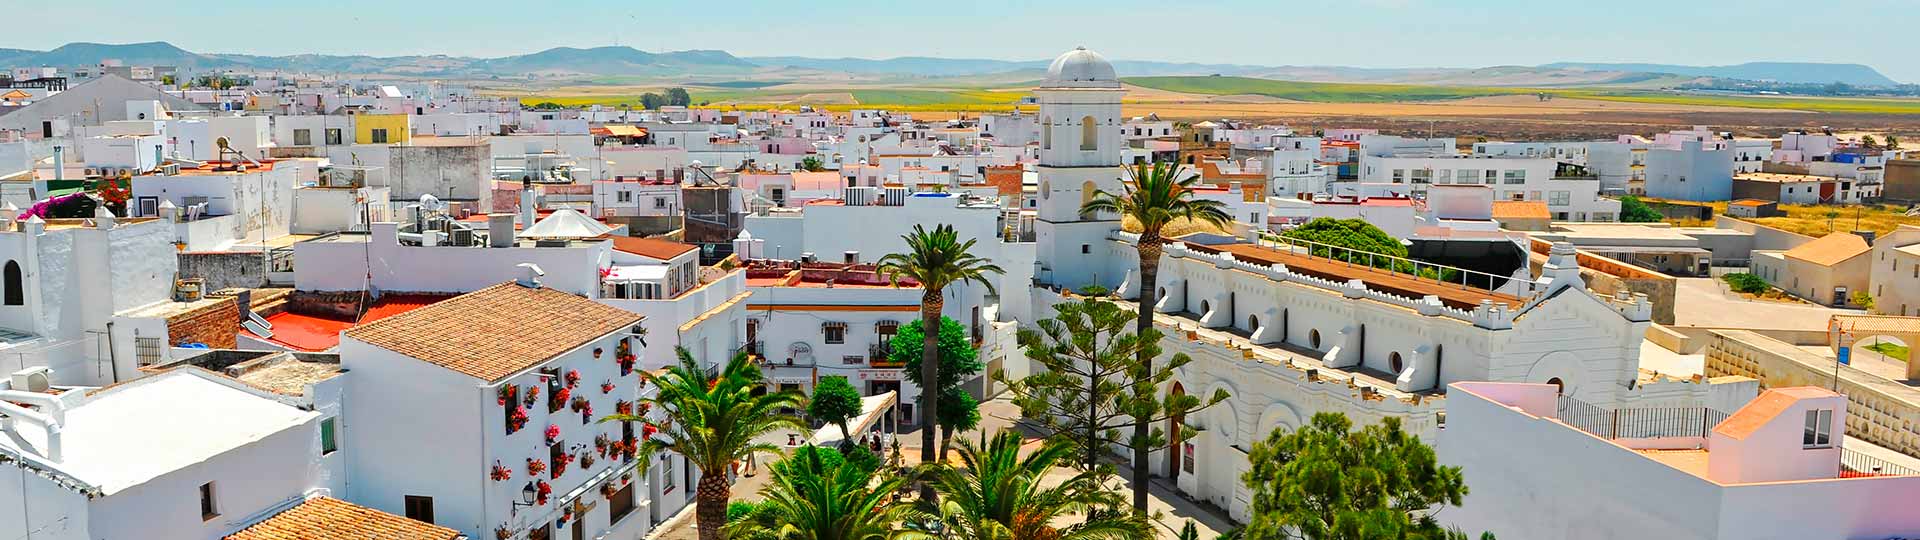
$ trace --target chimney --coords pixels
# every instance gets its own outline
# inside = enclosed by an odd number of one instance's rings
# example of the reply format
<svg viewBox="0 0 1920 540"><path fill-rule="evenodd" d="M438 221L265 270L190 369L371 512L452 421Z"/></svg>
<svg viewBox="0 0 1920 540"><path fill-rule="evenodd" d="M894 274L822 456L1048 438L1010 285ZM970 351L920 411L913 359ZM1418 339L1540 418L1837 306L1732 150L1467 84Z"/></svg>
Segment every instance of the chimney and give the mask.
<svg viewBox="0 0 1920 540"><path fill-rule="evenodd" d="M494 213L488 215L488 225L489 247L500 248L515 246L514 215L505 213Z"/></svg>
<svg viewBox="0 0 1920 540"><path fill-rule="evenodd" d="M54 180L64 180L64 147L56 145L53 148Z"/></svg>
<svg viewBox="0 0 1920 540"><path fill-rule="evenodd" d="M97 228L104 230L110 230L114 228L116 223L117 217L107 208L103 205L96 207L94 222Z"/></svg>
<svg viewBox="0 0 1920 540"><path fill-rule="evenodd" d="M523 180L521 189L519 206L520 224L521 228L530 228L534 224L534 220L536 216L536 202L530 180Z"/></svg>
<svg viewBox="0 0 1920 540"><path fill-rule="evenodd" d="M850 250L843 253L843 260L844 264L851 265L858 264L859 258L859 251L854 251Z"/></svg>

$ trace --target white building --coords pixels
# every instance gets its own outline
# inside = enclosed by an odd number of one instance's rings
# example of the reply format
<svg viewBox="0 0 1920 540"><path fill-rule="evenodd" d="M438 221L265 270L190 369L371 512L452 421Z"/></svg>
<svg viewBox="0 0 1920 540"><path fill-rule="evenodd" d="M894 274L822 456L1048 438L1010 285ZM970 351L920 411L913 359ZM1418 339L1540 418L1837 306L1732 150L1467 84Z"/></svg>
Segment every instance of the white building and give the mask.
<svg viewBox="0 0 1920 540"><path fill-rule="evenodd" d="M238 244L260 245L289 233L293 219L295 170L278 161L260 162L216 162L193 168L180 168L177 174L144 175L133 178L131 213L136 216L159 216L163 201L177 209L176 239L190 251L221 251Z"/></svg>
<svg viewBox="0 0 1920 540"><path fill-rule="evenodd" d="M664 456L675 464L654 466L648 478L631 476L631 456L612 448L612 442L638 442L640 426L596 421L618 409L629 408L641 394L635 374L642 316L540 285L529 276L520 283L503 283L345 331L340 346L342 365L354 377L343 401L349 428L345 443L353 461L348 499L365 506L412 517L425 515L472 538L493 537L496 531L547 538L579 527L586 538L637 537L683 504L694 480L661 476L692 473L679 456Z"/></svg>
<svg viewBox="0 0 1920 540"><path fill-rule="evenodd" d="M1656 198L1694 201L1722 201L1731 199L1735 151L1726 140L1703 136L1695 138L1675 138L1663 143L1657 142L1649 148L1646 155L1644 193Z"/></svg>
<svg viewBox="0 0 1920 540"><path fill-rule="evenodd" d="M1496 191L1496 201L1545 201L1555 221L1615 221L1619 215L1618 200L1600 197L1601 180L1577 166L1565 165L1552 158L1503 157L1446 154L1437 156L1416 155L1376 156L1362 162L1360 182L1383 182L1409 185L1413 193L1423 193L1426 185L1467 184L1486 185Z"/></svg>
<svg viewBox="0 0 1920 540"><path fill-rule="evenodd" d="M14 469L0 475L0 535L9 538L58 539L137 538L163 540L216 540L251 524L268 513L300 501L321 482L318 465L323 449L319 413L292 405L286 398L195 368L177 370L101 389L37 386L32 376L16 377L0 394L0 468Z"/></svg>
<svg viewBox="0 0 1920 540"><path fill-rule="evenodd" d="M1920 532L1920 517L1884 506L1884 502L1920 496L1920 473L1850 449L1844 427L1849 398L1819 387L1772 388L1731 414L1695 407L1605 410L1572 403L1551 384L1465 383L1453 384L1445 429L1441 431L1437 449L1442 462L1461 467L1471 489L1462 506L1439 513L1441 521L1464 530L1488 531L1501 537L1591 539L1899 538Z"/></svg>

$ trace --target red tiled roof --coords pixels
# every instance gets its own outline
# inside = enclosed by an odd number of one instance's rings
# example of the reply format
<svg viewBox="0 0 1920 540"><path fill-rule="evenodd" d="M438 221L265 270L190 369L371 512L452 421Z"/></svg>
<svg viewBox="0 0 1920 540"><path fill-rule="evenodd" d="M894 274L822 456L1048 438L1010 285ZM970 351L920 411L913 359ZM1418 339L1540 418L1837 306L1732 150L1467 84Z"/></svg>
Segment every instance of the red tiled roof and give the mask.
<svg viewBox="0 0 1920 540"><path fill-rule="evenodd" d="M451 540L462 535L456 530L387 513L328 497L321 497L304 502L228 536L224 540Z"/></svg>
<svg viewBox="0 0 1920 540"><path fill-rule="evenodd" d="M697 249L697 246L669 240L654 238L616 236L610 237L613 241L615 250L665 261Z"/></svg>
<svg viewBox="0 0 1920 540"><path fill-rule="evenodd" d="M507 282L458 296L411 312L347 330L344 335L384 349L491 382L539 364L596 339L638 324L643 316L569 293L544 287L534 288Z"/></svg>
<svg viewBox="0 0 1920 540"><path fill-rule="evenodd" d="M1826 397L1837 395L1821 387L1796 387L1769 389L1714 427L1712 432L1736 439L1744 439L1802 399Z"/></svg>

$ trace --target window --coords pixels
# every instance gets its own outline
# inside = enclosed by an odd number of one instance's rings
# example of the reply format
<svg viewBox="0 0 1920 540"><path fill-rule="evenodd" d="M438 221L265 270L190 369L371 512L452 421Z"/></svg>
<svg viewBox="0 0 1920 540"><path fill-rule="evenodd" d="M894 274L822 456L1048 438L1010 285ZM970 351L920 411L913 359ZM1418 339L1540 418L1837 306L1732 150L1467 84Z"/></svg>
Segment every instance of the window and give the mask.
<svg viewBox="0 0 1920 540"><path fill-rule="evenodd" d="M1042 120L1042 148L1045 150L1050 150L1051 146L1053 131L1053 123L1049 115Z"/></svg>
<svg viewBox="0 0 1920 540"><path fill-rule="evenodd" d="M1831 423L1833 410L1829 409L1806 410L1806 422L1803 434L1803 447L1811 449L1816 448L1826 448L1831 447Z"/></svg>
<svg viewBox="0 0 1920 540"><path fill-rule="evenodd" d="M654 203L653 207L657 209L662 209L666 208L667 204L667 199L663 197L656 197L652 199Z"/></svg>
<svg viewBox="0 0 1920 540"><path fill-rule="evenodd" d="M1505 184L1525 184L1525 170L1505 170L1503 174Z"/></svg>
<svg viewBox="0 0 1920 540"><path fill-rule="evenodd" d="M219 514L216 498L216 490L214 482L209 482L199 486L200 508L203 520L209 520L220 515Z"/></svg>
<svg viewBox="0 0 1920 540"><path fill-rule="evenodd" d="M556 399L558 392L564 385L559 367L548 367L539 370L541 378L547 384L544 393L548 402L549 413L555 413L562 409L567 404Z"/></svg>
<svg viewBox="0 0 1920 540"><path fill-rule="evenodd" d="M1416 184L1431 184L1433 171L1430 169L1416 169L1410 171L1409 178L1411 183Z"/></svg>
<svg viewBox="0 0 1920 540"><path fill-rule="evenodd" d="M1098 150L1098 140L1097 125L1093 117L1089 115L1081 119L1082 126L1081 133L1082 142L1081 140L1080 151L1094 151Z"/></svg>
<svg viewBox="0 0 1920 540"><path fill-rule="evenodd" d="M616 193L616 202L621 203L627 203L632 202L632 192L628 191L620 191Z"/></svg>
<svg viewBox="0 0 1920 540"><path fill-rule="evenodd" d="M1082 254L1090 254L1090 244L1082 244L1080 250Z"/></svg>
<svg viewBox="0 0 1920 540"><path fill-rule="evenodd" d="M1549 204L1553 206L1565 206L1570 204L1570 191L1551 191L1549 194Z"/></svg>
<svg viewBox="0 0 1920 540"><path fill-rule="evenodd" d="M142 366L151 365L158 362L162 359L162 351L165 347L164 339L155 337L135 337L137 365Z"/></svg>
<svg viewBox="0 0 1920 540"><path fill-rule="evenodd" d="M1478 178L1478 174L1475 170L1469 169L1460 169L1456 171L1454 176L1459 184L1469 184L1474 183L1476 178Z"/></svg>
<svg viewBox="0 0 1920 540"><path fill-rule="evenodd" d="M822 328L825 343L830 344L841 344L845 342L846 324L829 322L824 324Z"/></svg>
<svg viewBox="0 0 1920 540"><path fill-rule="evenodd" d="M339 145L343 144L342 130L339 128L328 128L324 130L325 138L325 144L330 145Z"/></svg>
<svg viewBox="0 0 1920 540"><path fill-rule="evenodd" d="M299 146L309 146L312 144L311 139L311 129L295 129L292 131L293 141L292 145Z"/></svg>
<svg viewBox="0 0 1920 540"><path fill-rule="evenodd" d="M636 507L634 503L634 487L640 482L631 482L617 491L608 499L609 507L609 524L616 524L633 511Z"/></svg>
<svg viewBox="0 0 1920 540"><path fill-rule="evenodd" d="M675 481L677 475L675 469L677 457L675 454L660 454L662 469L661 473L662 483L662 493L672 493L676 486Z"/></svg>
<svg viewBox="0 0 1920 540"><path fill-rule="evenodd" d="M24 296L22 271L17 261L8 260L3 269L4 289L4 305L16 306L24 304Z"/></svg>
<svg viewBox="0 0 1920 540"><path fill-rule="evenodd" d="M1391 172L1391 182L1396 184L1400 183L1404 183L1405 177L1405 169L1393 169Z"/></svg>
<svg viewBox="0 0 1920 540"><path fill-rule="evenodd" d="M409 495L404 497L404 513L407 518L427 523L434 523L433 498L426 496Z"/></svg>
<svg viewBox="0 0 1920 540"><path fill-rule="evenodd" d="M1490 169L1484 171L1484 184L1491 185L1497 183L1497 176L1499 171Z"/></svg>
<svg viewBox="0 0 1920 540"><path fill-rule="evenodd" d="M329 455L338 450L337 439L337 417L330 417L322 420L320 425L321 451L322 455Z"/></svg>
<svg viewBox="0 0 1920 540"><path fill-rule="evenodd" d="M548 469L552 478L557 479L563 475L563 469L556 465L560 463L563 455L567 454L568 448L566 441L556 438L553 443L549 448Z"/></svg>
<svg viewBox="0 0 1920 540"><path fill-rule="evenodd" d="M370 130L370 139L372 143L388 143L388 133L387 129L381 128L375 128Z"/></svg>
<svg viewBox="0 0 1920 540"><path fill-rule="evenodd" d="M1321 342L1321 337L1317 329L1311 330L1310 331L1308 336L1310 349L1319 349Z"/></svg>
<svg viewBox="0 0 1920 540"><path fill-rule="evenodd" d="M1439 184L1451 184L1451 178L1452 170L1442 169L1434 172L1435 174L1434 183Z"/></svg>

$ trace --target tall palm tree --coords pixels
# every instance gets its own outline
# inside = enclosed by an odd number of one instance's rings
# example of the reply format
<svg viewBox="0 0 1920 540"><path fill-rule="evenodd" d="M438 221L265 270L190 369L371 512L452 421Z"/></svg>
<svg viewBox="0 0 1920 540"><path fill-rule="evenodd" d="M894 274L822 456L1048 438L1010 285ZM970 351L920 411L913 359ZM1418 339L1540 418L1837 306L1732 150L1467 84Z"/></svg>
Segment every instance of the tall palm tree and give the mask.
<svg viewBox="0 0 1920 540"><path fill-rule="evenodd" d="M644 379L660 387L655 396L639 398L639 403L662 412L660 420L649 419L645 414L616 414L603 417L600 422L640 422L658 431L640 444L635 454L642 457L638 462L642 472L652 460L643 457L667 450L684 456L702 475L695 492L696 516L699 540L719 540L731 493L728 475L731 465L758 453L779 453L778 446L756 441L759 437L783 428L804 431L806 425L794 416L778 412L784 408L798 408L803 399L797 392L787 391L754 395L755 391L764 387L763 377L744 352L736 353L718 373L708 374L684 347L675 347L679 362L660 375L643 374Z"/></svg>
<svg viewBox="0 0 1920 540"><path fill-rule="evenodd" d="M1170 162L1137 163L1129 170L1130 182L1123 184L1123 191L1117 194L1098 189L1080 208L1081 216L1088 217L1101 213L1115 214L1134 221L1142 228L1136 246L1138 258L1139 276L1136 335L1144 334L1151 326L1153 310L1158 302L1157 281L1160 258L1168 240L1161 235L1166 227L1177 219L1203 222L1224 228L1232 221L1222 202L1197 198L1193 189L1200 181L1200 177ZM1134 454L1132 463L1133 505L1137 512L1146 512L1149 476L1148 458L1150 450L1143 442L1149 439L1150 427L1147 422L1134 422ZM1152 359L1147 354L1148 348L1141 348L1138 360L1144 373L1152 373ZM1135 384L1148 384L1145 377Z"/></svg>
<svg viewBox="0 0 1920 540"><path fill-rule="evenodd" d="M939 320L944 304L944 290L948 285L972 282L985 287L989 294L996 294L994 286L987 278L987 274L1005 274L1000 267L970 253L977 239L959 241L957 231L949 224L940 224L931 232L916 224L911 233L902 236L908 247L908 252L889 254L880 259L876 271L896 285L904 279L916 280L923 289L920 317L923 334L920 395L921 457L923 463L930 463L936 460L935 428L937 416L939 359L937 341L939 333Z"/></svg>
<svg viewBox="0 0 1920 540"><path fill-rule="evenodd" d="M759 510L749 518L729 523L726 529L729 538L747 538L750 533L781 540L885 540L891 536L894 524L907 507L893 503L893 494L907 483L906 479L886 471L877 472L849 459L830 465L821 458L822 452L835 452L829 448L817 448L808 452L797 452L780 467L773 468L772 483L762 489L763 501Z"/></svg>
<svg viewBox="0 0 1920 540"><path fill-rule="evenodd" d="M1129 540L1155 537L1151 523L1144 515L1114 510L1127 504L1123 497L1101 485L1099 472L1084 471L1056 485L1045 480L1046 475L1076 452L1072 442L1054 438L1025 457L1020 457L1021 435L1008 429L988 440L984 433L980 444L962 440L959 449L962 467L941 463L923 465L922 472L944 496L942 501L922 500L915 503L898 537L904 540ZM1086 516L1083 522L1063 527L1054 525L1075 514Z"/></svg>

